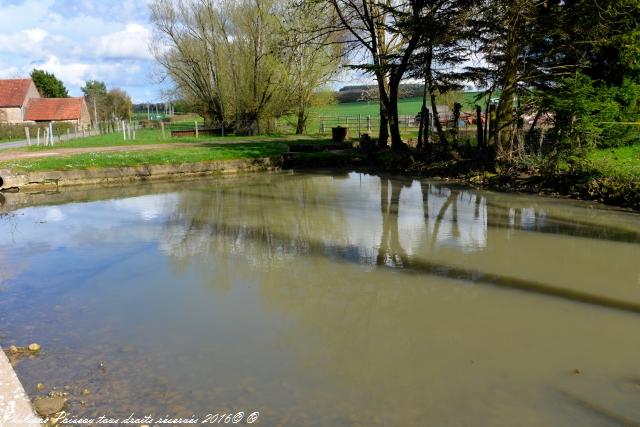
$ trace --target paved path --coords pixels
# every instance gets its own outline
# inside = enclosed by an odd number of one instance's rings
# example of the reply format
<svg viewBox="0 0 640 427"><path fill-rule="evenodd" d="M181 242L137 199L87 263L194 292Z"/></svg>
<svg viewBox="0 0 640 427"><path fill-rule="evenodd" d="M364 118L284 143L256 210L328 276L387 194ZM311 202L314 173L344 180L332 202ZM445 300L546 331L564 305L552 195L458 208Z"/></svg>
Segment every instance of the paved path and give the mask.
<svg viewBox="0 0 640 427"><path fill-rule="evenodd" d="M0 426L16 426L29 427L42 426L34 412L30 401L12 366L0 347Z"/></svg>

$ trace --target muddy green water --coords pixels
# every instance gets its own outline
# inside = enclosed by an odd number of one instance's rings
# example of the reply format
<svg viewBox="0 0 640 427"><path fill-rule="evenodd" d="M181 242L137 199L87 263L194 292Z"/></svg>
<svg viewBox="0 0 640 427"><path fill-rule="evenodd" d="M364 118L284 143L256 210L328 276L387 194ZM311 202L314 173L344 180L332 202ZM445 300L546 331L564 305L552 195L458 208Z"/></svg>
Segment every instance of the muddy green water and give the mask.
<svg viewBox="0 0 640 427"><path fill-rule="evenodd" d="M640 215L575 202L477 191L440 183L354 174L269 174L217 180L108 189L76 189L49 195L4 194L4 211L16 209L0 219L0 344L41 343L41 355L16 361L18 375L32 397L67 386L69 411L73 416L127 418L129 414L203 418L210 413L261 412L256 426L626 426L640 423ZM39 381L46 385L44 392L35 390Z"/></svg>

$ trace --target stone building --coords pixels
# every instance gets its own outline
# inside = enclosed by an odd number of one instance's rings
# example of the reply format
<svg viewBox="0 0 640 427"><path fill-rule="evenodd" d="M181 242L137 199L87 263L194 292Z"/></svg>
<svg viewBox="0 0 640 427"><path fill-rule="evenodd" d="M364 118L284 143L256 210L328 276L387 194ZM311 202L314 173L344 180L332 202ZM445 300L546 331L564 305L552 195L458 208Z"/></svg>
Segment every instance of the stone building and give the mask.
<svg viewBox="0 0 640 427"><path fill-rule="evenodd" d="M31 99L41 98L35 85L31 79L0 79L0 123L20 123L24 122L28 104Z"/></svg>
<svg viewBox="0 0 640 427"><path fill-rule="evenodd" d="M79 129L88 128L91 124L90 114L85 101L83 97L77 97L73 98L33 98L29 100L25 117L25 121L34 122L65 122L77 125Z"/></svg>
<svg viewBox="0 0 640 427"><path fill-rule="evenodd" d="M91 119L84 97L68 98L42 98L35 85L31 79L0 79L0 124L40 123L45 122L65 122L75 124L79 129L91 127Z"/></svg>

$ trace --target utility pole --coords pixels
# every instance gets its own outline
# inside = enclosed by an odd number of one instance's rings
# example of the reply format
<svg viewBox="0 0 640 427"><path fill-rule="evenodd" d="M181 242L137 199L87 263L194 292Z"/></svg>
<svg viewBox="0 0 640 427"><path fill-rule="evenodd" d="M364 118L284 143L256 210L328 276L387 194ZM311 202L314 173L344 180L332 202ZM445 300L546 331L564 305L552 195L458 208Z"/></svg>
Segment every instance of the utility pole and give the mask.
<svg viewBox="0 0 640 427"><path fill-rule="evenodd" d="M95 93L93 95L93 99L94 117L94 128L98 128L97 127L98 118L97 115L96 98Z"/></svg>

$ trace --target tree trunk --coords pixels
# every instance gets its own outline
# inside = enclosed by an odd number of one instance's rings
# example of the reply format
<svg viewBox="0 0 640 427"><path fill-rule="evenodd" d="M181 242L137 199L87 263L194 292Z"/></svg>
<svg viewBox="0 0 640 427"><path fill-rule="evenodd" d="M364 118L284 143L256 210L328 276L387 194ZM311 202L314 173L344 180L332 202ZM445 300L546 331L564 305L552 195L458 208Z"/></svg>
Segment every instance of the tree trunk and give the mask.
<svg viewBox="0 0 640 427"><path fill-rule="evenodd" d="M479 150L482 151L484 150L484 133L482 119L482 110L480 106L476 104L476 115L477 137L477 145Z"/></svg>
<svg viewBox="0 0 640 427"><path fill-rule="evenodd" d="M518 50L518 33L519 29L518 18L519 11L517 5L514 5L511 11L515 22L509 24L506 40L505 55L504 74L500 99L496 112L496 156L503 158L506 144L511 144L513 140L512 124L513 120L513 105L516 94L517 80Z"/></svg>
<svg viewBox="0 0 640 427"><path fill-rule="evenodd" d="M433 120L438 134L439 140L441 143L446 145L448 142L445 134L439 119L436 102L436 97L433 91L430 90L431 105L432 107Z"/></svg>
<svg viewBox="0 0 640 427"><path fill-rule="evenodd" d="M387 95L386 89L385 78L384 74L380 73L377 73L376 77L378 84L379 93L380 113L380 117L378 143L378 148L382 149L386 149L388 146L388 139L389 135L388 128L388 107L387 109L388 100L385 100Z"/></svg>
<svg viewBox="0 0 640 427"><path fill-rule="evenodd" d="M417 148L420 149L424 147L426 143L425 138L424 132L425 128L425 124L427 119L425 116L426 111L427 85L426 78L425 80L423 92L419 126L418 135L418 139Z"/></svg>
<svg viewBox="0 0 640 427"><path fill-rule="evenodd" d="M394 150L401 150L407 147L402 140L400 132L400 128L398 114L398 101L399 79L397 82L394 78L389 86L389 108L388 112L389 118L389 126L391 137L391 148Z"/></svg>
<svg viewBox="0 0 640 427"><path fill-rule="evenodd" d="M306 112L303 106L298 111L297 118L297 122L295 134L300 135L304 133L306 128L307 116Z"/></svg>

